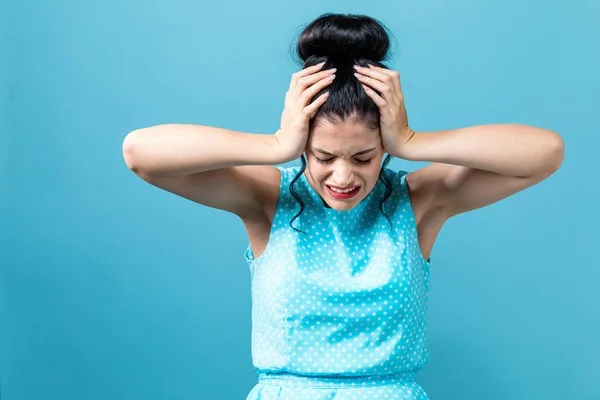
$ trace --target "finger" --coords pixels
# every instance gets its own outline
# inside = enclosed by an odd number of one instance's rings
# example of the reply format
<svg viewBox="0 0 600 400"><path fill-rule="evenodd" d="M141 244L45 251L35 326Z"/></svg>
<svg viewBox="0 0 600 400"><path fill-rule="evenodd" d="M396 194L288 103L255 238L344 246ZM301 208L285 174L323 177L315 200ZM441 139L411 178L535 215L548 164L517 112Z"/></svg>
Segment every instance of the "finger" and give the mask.
<svg viewBox="0 0 600 400"><path fill-rule="evenodd" d="M311 104L304 108L304 111L305 115L309 115L311 119L312 118L313 118L316 113L321 105L328 99L329 92L325 92L327 93L324 93L320 96L314 101Z"/></svg>
<svg viewBox="0 0 600 400"><path fill-rule="evenodd" d="M366 94L371 98L380 109L383 109L387 104L386 100L381 97L373 90L364 84L362 85L365 90Z"/></svg>
<svg viewBox="0 0 600 400"><path fill-rule="evenodd" d="M381 68L373 66L370 66L370 68L358 66L359 65L355 65L354 67L356 71L357 72L364 75L375 78L383 82L388 75L383 71L388 71Z"/></svg>
<svg viewBox="0 0 600 400"><path fill-rule="evenodd" d="M377 71L385 74L390 76L395 84L394 87L396 87L400 89L400 93L402 91L401 86L401 84L400 75L398 71L379 67L377 66L373 66L369 64L372 67L368 69Z"/></svg>
<svg viewBox="0 0 600 400"><path fill-rule="evenodd" d="M382 93L383 97L386 97L386 93L389 93L390 97L393 93L391 78L384 76L385 81L383 81L364 75L361 73L355 73L355 75L360 82L367 85L372 88L373 88ZM383 74L379 74L380 78Z"/></svg>
<svg viewBox="0 0 600 400"><path fill-rule="evenodd" d="M296 97L301 90L302 92L299 98L299 102L302 106L302 107L306 106L309 101L320 91L324 88L331 84L335 78L335 74L329 74L329 76L323 78L308 88L303 90L303 82L301 81L298 85L296 89Z"/></svg>
<svg viewBox="0 0 600 400"><path fill-rule="evenodd" d="M399 97L403 97L401 88L400 84L400 80L399 73L396 71L383 68L375 66L371 66L371 68L362 67L355 65L355 68L359 74L374 78L382 82L387 83L389 82L392 97L398 96ZM382 90L374 85L371 85L371 81L367 80L360 81L366 83L373 87L381 92Z"/></svg>
<svg viewBox="0 0 600 400"><path fill-rule="evenodd" d="M290 85L288 90L291 92L295 89L298 80L303 77L314 73L318 71L324 66L325 62L325 61L320 63L303 69L292 74L292 77Z"/></svg>
<svg viewBox="0 0 600 400"><path fill-rule="evenodd" d="M298 80L295 88L293 92L298 99L304 91L308 88L331 78L335 71L335 68L334 68L303 77ZM314 91L313 95L317 93Z"/></svg>

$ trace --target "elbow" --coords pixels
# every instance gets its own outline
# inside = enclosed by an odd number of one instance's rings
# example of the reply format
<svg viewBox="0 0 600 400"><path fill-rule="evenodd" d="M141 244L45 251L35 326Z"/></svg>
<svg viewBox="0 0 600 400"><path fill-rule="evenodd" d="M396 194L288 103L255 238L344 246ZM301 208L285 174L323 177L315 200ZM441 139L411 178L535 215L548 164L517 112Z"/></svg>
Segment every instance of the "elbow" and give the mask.
<svg viewBox="0 0 600 400"><path fill-rule="evenodd" d="M550 142L549 148L546 154L545 160L541 173L543 175L546 177L551 175L557 171L562 165L564 159L565 147L564 142L560 135L553 131L553 136L554 136Z"/></svg>
<svg viewBox="0 0 600 400"><path fill-rule="evenodd" d="M122 152L124 160L128 168L137 174L138 172L134 159L135 150L136 146L135 141L136 143L136 138L135 133L138 131L131 131L125 138L122 145Z"/></svg>
<svg viewBox="0 0 600 400"><path fill-rule="evenodd" d="M564 141L561 136L555 133L555 140L552 146L551 155L552 153L551 159L552 161L550 162L551 168L552 173L559 169L563 162L564 158L565 148Z"/></svg>

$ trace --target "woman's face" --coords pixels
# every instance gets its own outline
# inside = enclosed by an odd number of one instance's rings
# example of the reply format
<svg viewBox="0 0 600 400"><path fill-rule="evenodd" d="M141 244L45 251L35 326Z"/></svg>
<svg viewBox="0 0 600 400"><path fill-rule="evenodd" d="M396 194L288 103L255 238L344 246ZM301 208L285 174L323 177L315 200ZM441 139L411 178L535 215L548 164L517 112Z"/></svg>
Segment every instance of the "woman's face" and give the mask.
<svg viewBox="0 0 600 400"><path fill-rule="evenodd" d="M313 188L331 208L339 211L351 209L362 201L376 185L378 179L384 153L380 135L378 131L368 130L362 123L338 123L334 124L327 122L314 127L308 138L305 153L307 161L306 178ZM360 186L343 198L331 191L329 185L341 187Z"/></svg>

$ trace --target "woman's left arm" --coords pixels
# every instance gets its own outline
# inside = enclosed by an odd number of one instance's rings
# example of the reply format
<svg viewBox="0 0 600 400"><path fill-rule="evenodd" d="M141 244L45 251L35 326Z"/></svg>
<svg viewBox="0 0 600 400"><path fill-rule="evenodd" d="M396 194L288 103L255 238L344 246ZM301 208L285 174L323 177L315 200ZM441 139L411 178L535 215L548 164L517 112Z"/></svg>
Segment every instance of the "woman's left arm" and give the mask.
<svg viewBox="0 0 600 400"><path fill-rule="evenodd" d="M430 132L413 132L408 141L397 148L392 156L414 161L427 161L433 163L410 174L410 185L414 188L425 186L436 189L430 206L443 209L451 216L491 204L540 182L555 172L561 166L564 156L564 143L560 135L553 131L537 127L518 124L492 124Z"/></svg>
<svg viewBox="0 0 600 400"><path fill-rule="evenodd" d="M430 132L415 132L410 127L404 101L399 72L368 64L364 67L355 64L357 80L362 83L366 93L379 108L382 141L385 149L392 156L413 161L428 161L433 163L406 176L411 192L419 192L418 196L426 206L425 213L433 212L440 213L447 218L451 216L491 204L544 180L560 167L564 156L564 144L562 139L555 131L519 124L492 124Z"/></svg>

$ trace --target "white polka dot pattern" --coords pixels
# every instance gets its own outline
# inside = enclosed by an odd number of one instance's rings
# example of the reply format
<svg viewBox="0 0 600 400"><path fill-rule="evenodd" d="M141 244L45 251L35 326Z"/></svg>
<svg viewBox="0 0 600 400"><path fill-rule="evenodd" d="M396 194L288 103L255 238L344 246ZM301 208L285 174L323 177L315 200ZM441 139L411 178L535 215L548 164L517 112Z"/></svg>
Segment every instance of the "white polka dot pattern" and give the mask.
<svg viewBox="0 0 600 400"><path fill-rule="evenodd" d="M280 193L268 243L263 255L255 259L249 243L245 255L251 274L252 316L252 359L260 380L246 400L320 399L427 399L425 392L414 380L414 374L424 366L428 359L426 335L426 315L430 265L423 257L419 246L415 220L409 197L405 171L385 169L394 190L383 206L392 223L391 228L379 205L387 189L380 179L366 198L349 211L339 211L326 207L303 173L293 186L304 202L304 210L291 224L307 234L292 229L289 222L300 210L300 204L289 191L289 185L302 167L298 166L277 168L281 171Z"/></svg>

